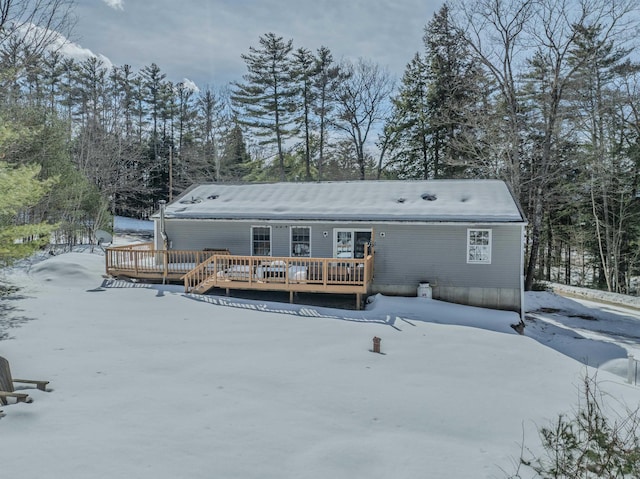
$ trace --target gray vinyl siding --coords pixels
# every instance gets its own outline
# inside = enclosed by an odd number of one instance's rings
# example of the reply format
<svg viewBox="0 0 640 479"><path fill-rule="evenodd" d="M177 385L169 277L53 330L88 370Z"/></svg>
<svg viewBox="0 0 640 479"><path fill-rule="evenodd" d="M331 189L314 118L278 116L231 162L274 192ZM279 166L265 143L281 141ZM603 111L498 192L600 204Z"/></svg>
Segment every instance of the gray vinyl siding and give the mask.
<svg viewBox="0 0 640 479"><path fill-rule="evenodd" d="M166 219L165 226L171 249L202 250L206 248L227 249L234 255L251 255L251 226L271 226L271 256L290 256L290 226L307 226L311 228L311 257L333 257L334 229L372 230L375 253L373 292L389 294L415 294L418 284L425 281L433 287L434 298L474 305L516 310L520 310L522 266L521 262L522 240L522 225L518 223L501 225L412 224L316 223L306 222L283 224L255 221L227 221ZM467 264L467 231L470 227L476 229L488 229L492 230L491 264Z"/></svg>
<svg viewBox="0 0 640 479"><path fill-rule="evenodd" d="M496 288L518 286L520 278L521 230L519 225L492 226L475 224L473 228L492 230L492 264L470 264L466 262L468 225L443 225L323 224L300 223L292 226L309 226L311 230L311 257L333 257L334 228L373 229L375 252L375 282L382 284L416 284L422 280L441 286L472 287L478 286ZM166 230L172 249L201 250L206 248L229 249L233 255L251 255L251 226L270 226L266 222L219 222L203 220L166 220ZM271 224L272 256L290 256L290 225Z"/></svg>
<svg viewBox="0 0 640 479"><path fill-rule="evenodd" d="M250 225L242 223L226 222L222 223L204 220L182 220L166 219L165 228L170 244L170 249L185 250L202 250L206 248L219 249L229 249L232 254L239 255L251 255L250 244Z"/></svg>
<svg viewBox="0 0 640 479"><path fill-rule="evenodd" d="M272 256L290 256L290 226L306 226L311 228L311 257L333 257L333 228L345 228L370 229L371 225L359 225L355 227L351 224L321 224L304 222L286 225L280 224L272 224L258 221L250 222L239 221L235 222L227 221L222 222L207 220L184 220L166 219L165 224L165 229L171 245L170 249L193 250L201 250L206 248L219 249L229 249L232 255L251 255L251 226L271 226Z"/></svg>
<svg viewBox="0 0 640 479"><path fill-rule="evenodd" d="M436 286L477 287L501 288L518 286L520 281L521 243L521 225L499 226L474 225L473 229L492 229L492 264L467 264L467 225L417 225L395 226L381 228L376 232L375 247L375 282L383 284L405 284L426 281Z"/></svg>

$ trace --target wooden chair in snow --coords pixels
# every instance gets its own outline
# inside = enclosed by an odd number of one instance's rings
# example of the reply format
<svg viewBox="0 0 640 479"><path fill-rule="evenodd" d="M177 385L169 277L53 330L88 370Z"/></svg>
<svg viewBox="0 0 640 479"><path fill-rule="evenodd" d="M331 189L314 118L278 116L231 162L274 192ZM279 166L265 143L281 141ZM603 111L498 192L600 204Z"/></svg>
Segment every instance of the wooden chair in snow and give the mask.
<svg viewBox="0 0 640 479"><path fill-rule="evenodd" d="M40 390L44 391L49 381L39 380L29 380L13 378L12 377L8 361L4 357L0 357L0 403L4 405L8 405L8 398L14 398L18 402L32 402L32 398L27 393L17 392L15 390L14 383L35 385Z"/></svg>

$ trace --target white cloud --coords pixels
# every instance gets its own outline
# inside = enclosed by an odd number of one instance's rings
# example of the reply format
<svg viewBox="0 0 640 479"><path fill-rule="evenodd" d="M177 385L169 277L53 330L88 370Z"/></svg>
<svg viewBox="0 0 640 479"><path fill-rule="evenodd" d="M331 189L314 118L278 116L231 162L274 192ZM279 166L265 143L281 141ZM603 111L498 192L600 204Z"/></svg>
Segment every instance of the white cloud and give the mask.
<svg viewBox="0 0 640 479"><path fill-rule="evenodd" d="M113 64L110 59L101 54L96 54L89 49L83 47L67 38L63 35L55 31L46 29L31 23L26 23L18 28L16 34L29 41L39 42L46 38L50 43L49 50L59 52L64 56L70 58L78 62L82 62L92 57L99 59L107 70L113 68Z"/></svg>
<svg viewBox="0 0 640 479"><path fill-rule="evenodd" d="M111 8L115 10L124 10L124 0L103 0L104 3Z"/></svg>
<svg viewBox="0 0 640 479"><path fill-rule="evenodd" d="M196 83L191 80L187 78L184 78L181 83L183 84L185 89L193 91L194 93L198 93L200 90L196 84Z"/></svg>
<svg viewBox="0 0 640 479"><path fill-rule="evenodd" d="M303 47L315 52L321 45L330 48L335 60L365 58L370 59L399 77L415 53L423 48L422 38L424 27L431 15L441 4L443 0L382 0L375 2L364 0L263 0L259 2L239 2L235 0L155 0L151 2L116 0L86 1L78 2L79 21L74 30L82 45L108 55L117 64L130 64L135 70L154 62L167 74L167 78L175 82L187 76L201 87L207 84L223 85L238 80L246 73L246 65L240 56L259 44L259 37L268 32L293 40L295 48ZM122 15L117 5L123 5L127 15ZM115 9L107 12L104 3Z"/></svg>
<svg viewBox="0 0 640 479"><path fill-rule="evenodd" d="M106 69L110 70L113 66L113 65L109 58L101 54L96 54L90 50L70 41L66 41L59 49L61 54L78 62L82 62L92 57L94 57L101 61Z"/></svg>

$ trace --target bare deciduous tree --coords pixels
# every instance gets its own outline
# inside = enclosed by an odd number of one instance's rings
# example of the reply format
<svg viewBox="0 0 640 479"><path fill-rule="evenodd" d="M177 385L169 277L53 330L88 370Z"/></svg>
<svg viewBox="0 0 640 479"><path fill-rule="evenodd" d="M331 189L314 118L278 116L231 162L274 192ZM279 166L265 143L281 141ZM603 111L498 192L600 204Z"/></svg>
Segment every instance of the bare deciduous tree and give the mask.
<svg viewBox="0 0 640 479"><path fill-rule="evenodd" d="M374 126L385 119L390 108L389 98L394 86L394 82L388 71L369 61L360 58L356 63L344 62L341 68L345 79L339 83L335 91L336 115L333 123L334 127L344 132L352 143L355 150L360 179L365 180L366 161L365 144L371 131Z"/></svg>
<svg viewBox="0 0 640 479"><path fill-rule="evenodd" d="M455 21L457 27L467 40L470 49L492 77L500 93L500 104L504 110L502 117L504 118L504 137L501 152L504 170L504 179L509 183L515 194L519 197L521 184L520 175L520 165L523 146L523 124L521 100L518 94L517 67L518 59L524 48L524 31L533 14L537 0L478 0L471 2L460 2L456 5L458 14Z"/></svg>
<svg viewBox="0 0 640 479"><path fill-rule="evenodd" d="M8 40L27 48L32 58L26 60L31 60L40 56L47 50L62 47L71 33L74 22L72 12L73 0L0 0L0 47L3 47Z"/></svg>

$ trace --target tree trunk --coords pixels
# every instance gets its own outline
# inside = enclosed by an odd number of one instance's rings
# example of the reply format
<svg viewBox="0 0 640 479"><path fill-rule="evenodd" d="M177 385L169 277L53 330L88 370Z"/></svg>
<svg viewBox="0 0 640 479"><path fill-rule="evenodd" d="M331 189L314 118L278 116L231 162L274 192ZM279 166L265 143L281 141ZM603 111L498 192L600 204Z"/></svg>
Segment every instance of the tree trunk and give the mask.
<svg viewBox="0 0 640 479"><path fill-rule="evenodd" d="M542 196L542 189L538 186L535 191L534 206L534 216L532 220L530 249L525 278L525 291L531 291L533 286L538 258L540 242L540 237L543 219Z"/></svg>

